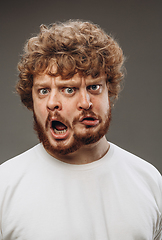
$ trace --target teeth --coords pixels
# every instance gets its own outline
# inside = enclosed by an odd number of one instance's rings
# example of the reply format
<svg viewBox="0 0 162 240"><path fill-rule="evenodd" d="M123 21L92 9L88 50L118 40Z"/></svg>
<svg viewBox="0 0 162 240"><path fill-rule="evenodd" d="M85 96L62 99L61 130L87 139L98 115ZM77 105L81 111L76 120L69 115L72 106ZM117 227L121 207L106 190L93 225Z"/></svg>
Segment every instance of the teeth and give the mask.
<svg viewBox="0 0 162 240"><path fill-rule="evenodd" d="M68 129L60 130L54 129L54 132L57 134L62 134L66 132L67 130Z"/></svg>

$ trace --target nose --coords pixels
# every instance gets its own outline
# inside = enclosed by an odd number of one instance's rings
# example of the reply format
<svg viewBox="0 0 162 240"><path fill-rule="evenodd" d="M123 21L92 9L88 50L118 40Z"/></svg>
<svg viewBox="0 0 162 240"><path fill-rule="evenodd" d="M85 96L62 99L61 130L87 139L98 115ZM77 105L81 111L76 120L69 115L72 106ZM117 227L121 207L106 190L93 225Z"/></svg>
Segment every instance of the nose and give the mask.
<svg viewBox="0 0 162 240"><path fill-rule="evenodd" d="M79 97L78 105L78 109L80 110L84 109L87 110L91 108L92 108L92 103L89 95L87 91L85 90L81 90Z"/></svg>
<svg viewBox="0 0 162 240"><path fill-rule="evenodd" d="M58 98L59 98L57 93L53 92L51 92L47 101L47 109L51 111L53 111L57 109L57 110L61 110L62 109L62 105Z"/></svg>

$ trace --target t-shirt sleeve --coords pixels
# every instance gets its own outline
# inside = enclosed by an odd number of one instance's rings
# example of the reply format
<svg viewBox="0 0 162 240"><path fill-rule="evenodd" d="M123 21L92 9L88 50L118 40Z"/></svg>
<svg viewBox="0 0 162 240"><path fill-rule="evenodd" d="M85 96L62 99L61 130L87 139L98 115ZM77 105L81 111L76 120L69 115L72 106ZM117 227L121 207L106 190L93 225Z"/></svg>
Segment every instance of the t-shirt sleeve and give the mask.
<svg viewBox="0 0 162 240"><path fill-rule="evenodd" d="M159 225L159 227L158 231L154 239L155 240L162 240L162 218Z"/></svg>
<svg viewBox="0 0 162 240"><path fill-rule="evenodd" d="M162 240L162 177L160 173L159 174L158 179L159 193L157 198L158 206L159 206L160 218L157 225L156 233L154 239L155 240Z"/></svg>

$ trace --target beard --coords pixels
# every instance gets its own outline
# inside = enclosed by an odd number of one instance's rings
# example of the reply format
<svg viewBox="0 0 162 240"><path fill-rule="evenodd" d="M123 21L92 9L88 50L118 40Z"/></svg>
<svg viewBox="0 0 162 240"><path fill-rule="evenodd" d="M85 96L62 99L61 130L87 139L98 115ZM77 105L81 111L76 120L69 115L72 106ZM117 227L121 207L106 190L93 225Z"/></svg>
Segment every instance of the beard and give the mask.
<svg viewBox="0 0 162 240"><path fill-rule="evenodd" d="M96 115L90 110L83 110L79 117L75 118L76 119L73 120L72 127L69 122L60 115L58 111L55 112L54 117L56 117L58 121L60 121L73 130L73 137L71 142L66 144L65 140L55 139L55 144L50 143L50 141L48 137L47 132L50 120L53 115L49 114L46 121L45 125L45 129L42 125L37 118L35 113L33 110L34 125L33 123L34 130L35 130L39 140L43 145L46 150L53 156L58 155L66 155L74 152L81 148L82 146L87 145L98 142L107 132L109 128L111 119L111 108L109 108L109 109L104 122L103 121L101 117ZM80 116L87 116L85 115L89 114L99 119L99 129L95 130L93 127L89 126L85 126L86 131L77 131L77 123L78 121Z"/></svg>

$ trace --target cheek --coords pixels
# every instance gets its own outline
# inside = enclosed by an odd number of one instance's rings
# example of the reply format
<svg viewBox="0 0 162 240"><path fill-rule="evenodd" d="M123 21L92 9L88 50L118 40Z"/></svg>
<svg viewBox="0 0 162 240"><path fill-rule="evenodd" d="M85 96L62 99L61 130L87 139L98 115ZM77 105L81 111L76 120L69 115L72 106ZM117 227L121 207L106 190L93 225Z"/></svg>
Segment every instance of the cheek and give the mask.
<svg viewBox="0 0 162 240"><path fill-rule="evenodd" d="M34 111L37 117L41 123L44 123L46 121L48 114L47 110L43 103L39 103L35 102L33 105L34 107Z"/></svg>
<svg viewBox="0 0 162 240"><path fill-rule="evenodd" d="M109 101L107 97L105 98L106 97L99 99L96 100L95 98L95 101L93 103L94 110L100 115L101 113L101 115L103 114L107 114L107 113L109 109Z"/></svg>

